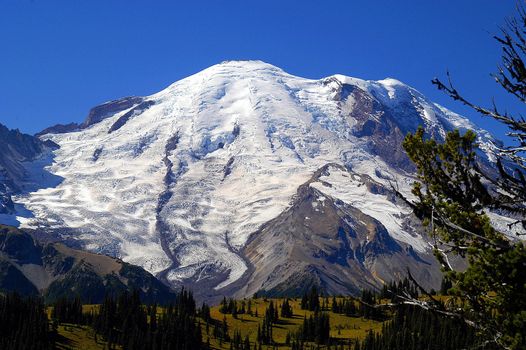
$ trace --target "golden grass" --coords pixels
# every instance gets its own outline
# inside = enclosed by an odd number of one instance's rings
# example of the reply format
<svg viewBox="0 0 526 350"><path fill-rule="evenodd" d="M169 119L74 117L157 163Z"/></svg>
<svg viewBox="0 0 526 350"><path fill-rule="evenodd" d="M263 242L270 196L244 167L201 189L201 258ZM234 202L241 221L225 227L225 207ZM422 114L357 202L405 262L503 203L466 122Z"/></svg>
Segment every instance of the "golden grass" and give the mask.
<svg viewBox="0 0 526 350"><path fill-rule="evenodd" d="M211 307L211 317L216 320L221 321L225 318L227 322L230 336L232 337L235 330L239 331L243 339L248 335L251 343L257 342L257 331L258 325L261 325L266 308L269 306L271 300L279 307L284 299L251 299L253 316L246 314L238 315L236 320L229 314L225 315L219 312L219 306ZM380 332L382 327L382 322L360 318L353 317L349 317L328 311L330 317L331 333L331 337L347 343L348 340L363 339L369 330L376 332ZM314 313L306 310L301 310L299 299L290 299L289 302L293 309L293 318L280 318L278 323L273 330L273 337L278 349L291 349L285 343L287 332L295 333L303 322L304 317L308 317ZM213 327L210 326L208 336L204 324L203 327L203 340L206 344L208 337L210 340L210 344L213 349L230 349L230 343L224 342L221 347L217 340L212 338ZM255 310L257 309L258 317L255 317ZM272 345L267 349L273 349ZM263 350L268 348L264 345Z"/></svg>
<svg viewBox="0 0 526 350"><path fill-rule="evenodd" d="M96 336L91 328L92 327L69 324L61 324L58 328L59 339L56 344L56 349L75 349L92 350L107 349L107 344L100 336ZM117 345L114 349L121 349Z"/></svg>
<svg viewBox="0 0 526 350"><path fill-rule="evenodd" d="M265 311L272 300L279 310L284 299L251 299L253 315L241 314L234 318L230 314L226 315L219 312L219 306L211 307L211 317L221 323L224 317L227 322L230 336L233 337L234 331L240 331L243 340L247 334L253 345L257 340L257 328L262 322ZM380 333L382 326L382 322L366 319L346 316L327 311L330 317L331 337L339 341L346 343L355 339L363 339L369 330ZM96 337L91 327L66 324L61 324L58 329L60 340L57 345L57 349L104 349L106 345L100 336ZM305 319L314 313L310 311L301 310L300 299L288 299L294 314L292 318L284 318L280 317L279 322L273 329L273 337L278 349L290 349L285 343L287 334L296 332ZM212 336L214 326L210 325L207 335L205 323L201 321L203 337L203 341L206 345L208 338L212 349L230 349L230 342L221 343ZM83 311L87 313L98 310L99 305L83 305ZM273 346L263 346L262 349L273 349ZM49 317L51 314L51 308L47 309ZM256 309L259 316L255 317ZM162 308L157 311L162 314ZM247 304L248 299L244 299Z"/></svg>

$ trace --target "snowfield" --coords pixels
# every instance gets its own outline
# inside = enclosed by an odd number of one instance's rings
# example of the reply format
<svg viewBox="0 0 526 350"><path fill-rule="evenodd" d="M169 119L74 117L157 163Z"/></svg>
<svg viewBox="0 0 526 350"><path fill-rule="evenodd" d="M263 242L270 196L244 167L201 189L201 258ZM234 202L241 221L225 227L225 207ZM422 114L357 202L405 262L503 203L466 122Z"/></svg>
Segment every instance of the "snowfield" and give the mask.
<svg viewBox="0 0 526 350"><path fill-rule="evenodd" d="M397 168L371 151L371 139L355 136L359 120L349 116L360 106L355 93L345 93L342 87L349 86L362 92L383 109L365 117L378 121L383 118L382 110L390 110L403 133L422 125L432 134L441 135L454 128L477 130L481 136L480 142L490 154L493 148L491 136L465 119L429 101L415 90L394 79L368 81L338 75L318 80L306 79L290 75L278 68L259 61L231 61L219 64L173 84L159 93L144 98L144 102L110 116L80 131L41 136L60 145L44 169L53 176L42 189L32 190L15 198L16 203L30 211L31 215L21 214L16 218L22 227L43 227L63 236L81 241L87 249L115 256L162 276L173 285L188 279L200 280L222 275L221 280L214 280L212 287L220 289L238 280L249 267L239 251L258 228L284 211L289 205L299 186L308 181L316 170L328 163L337 163L387 186L394 181L403 193L409 193L412 180L403 168ZM321 192L353 205L381 222L394 239L411 244L419 252L428 248L422 238L404 230L401 219L407 210L364 190L359 181L348 177L343 172L335 171L323 180L333 187L311 184ZM26 166L32 181L38 181L38 166L31 163Z"/></svg>

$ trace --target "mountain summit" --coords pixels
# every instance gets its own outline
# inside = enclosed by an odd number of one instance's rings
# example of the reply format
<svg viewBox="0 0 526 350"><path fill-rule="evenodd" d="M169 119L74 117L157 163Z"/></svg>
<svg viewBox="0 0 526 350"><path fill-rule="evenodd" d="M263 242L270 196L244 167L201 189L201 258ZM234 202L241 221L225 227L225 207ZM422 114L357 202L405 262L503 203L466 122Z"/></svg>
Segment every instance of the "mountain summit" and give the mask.
<svg viewBox="0 0 526 350"><path fill-rule="evenodd" d="M353 293L364 287L375 287L403 275L408 265L426 286L437 286L440 274L419 225L408 209L395 198L391 185L396 184L401 192L409 194L414 170L401 146L405 134L423 126L428 134L440 138L451 129L476 130L485 158L493 160L493 138L466 119L430 101L414 89L394 79L369 81L338 75L316 80L297 77L262 61L228 61L211 67L180 81L153 95L112 101L94 108L84 124L49 130L39 136L42 141L49 140L60 147L43 153L46 172L53 175L54 181L44 185L37 176L42 172L34 161L24 163L28 174L26 190L14 197L14 203L31 214L19 212L17 219L22 227L32 228L95 252L108 254L142 266L171 285L190 284L204 297L226 294L244 296L258 291L273 294L302 290L309 283L316 283L330 292Z"/></svg>

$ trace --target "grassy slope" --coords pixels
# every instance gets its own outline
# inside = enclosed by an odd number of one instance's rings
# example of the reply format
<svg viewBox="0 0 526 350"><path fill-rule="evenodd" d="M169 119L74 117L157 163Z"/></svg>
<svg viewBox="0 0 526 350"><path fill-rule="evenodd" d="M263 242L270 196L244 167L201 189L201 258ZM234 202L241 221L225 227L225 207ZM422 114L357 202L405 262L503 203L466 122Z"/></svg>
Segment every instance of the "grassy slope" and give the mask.
<svg viewBox="0 0 526 350"><path fill-rule="evenodd" d="M264 313L271 300L279 307L284 299L252 299L252 310L254 315L257 308L258 318L247 314L239 315L236 320L230 315L224 315L219 312L219 306L211 307L211 317L221 322L224 316L227 321L230 335L233 336L235 329L239 330L243 338L248 334L252 344L256 341L258 325L262 323ZM381 332L382 322L359 318L348 317L330 312L331 338L344 339L363 339L370 328L376 332ZM58 327L60 339L58 349L104 349L106 345L99 336L96 340L93 331L90 327L65 324ZM279 324L274 327L274 339L278 344L278 349L291 349L284 345L287 333L296 331L303 322L304 316L309 317L313 312L301 310L299 299L293 299L289 301L295 315L291 318L280 318ZM219 342L212 337L213 325L209 329L208 337L204 323L202 323L203 343L207 343L207 338L210 337L210 344L213 349L230 349L230 343L224 342L221 347ZM82 308L87 312L98 306L86 305ZM50 308L47 314L51 314ZM263 350L268 348L264 345Z"/></svg>
<svg viewBox="0 0 526 350"><path fill-rule="evenodd" d="M68 323L58 325L58 338L56 344L56 348L61 350L78 349L95 350L107 348L107 343L100 336L96 336L92 328L88 326L84 326L73 324L66 324ZM83 305L83 312L87 313L98 310L98 305ZM48 318L51 318L52 307L48 307L47 310ZM114 349L119 349L121 348L115 345Z"/></svg>
<svg viewBox="0 0 526 350"><path fill-rule="evenodd" d="M100 336L96 337L91 327L68 324L61 324L58 329L59 337L56 348L59 349L79 349L92 350L105 349L107 348L106 344ZM115 349L120 349L120 347L115 347Z"/></svg>
<svg viewBox="0 0 526 350"><path fill-rule="evenodd" d="M235 329L240 330L243 339L247 333L252 344L256 341L258 324L262 324L264 312L269 305L271 300L279 306L285 299L269 299L266 301L262 299L252 300L252 306L253 314L257 307L258 317L250 316L246 314L240 315L235 319L230 315L224 315L218 311L220 307L216 306L211 309L211 317L221 321L225 316L229 327L229 333L232 336ZM382 322L359 318L348 317L330 312L331 337L341 339L363 339L369 329L377 332L381 332ZM274 341L278 343L278 349L290 349L284 345L287 333L296 331L303 322L304 316L309 317L313 312L301 310L299 299L291 299L290 304L293 309L293 318L280 318L280 323L274 329ZM230 343L224 343L221 348L218 342L210 336L210 345L215 349L230 349ZM205 328L203 326L203 340L206 344L207 336ZM210 327L210 335L212 334L212 327ZM265 345L262 349L266 349Z"/></svg>

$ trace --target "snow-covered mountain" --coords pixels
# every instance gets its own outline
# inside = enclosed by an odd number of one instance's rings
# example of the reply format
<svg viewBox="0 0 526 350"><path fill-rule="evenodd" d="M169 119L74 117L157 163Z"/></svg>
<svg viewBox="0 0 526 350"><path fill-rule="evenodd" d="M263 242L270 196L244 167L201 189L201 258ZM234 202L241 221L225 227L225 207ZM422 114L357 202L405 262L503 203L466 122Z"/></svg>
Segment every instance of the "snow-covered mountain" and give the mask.
<svg viewBox="0 0 526 350"><path fill-rule="evenodd" d="M487 159L493 160L492 136L464 118L430 101L414 89L396 80L367 81L340 75L314 80L293 76L274 66L258 61L229 61L216 65L180 81L151 96L130 98L109 102L94 109L84 124L50 128L39 138L57 143L61 148L46 153L38 160L25 163L28 175L23 192L13 199L28 212L19 212L17 219L22 227L35 228L95 252L105 253L142 266L171 284L192 283L198 294L210 297L221 294L248 295L256 291L278 294L288 289L300 290L307 281L318 282L330 291L353 292L365 286L375 286L404 273L406 265L418 272L420 279L429 286L436 286L439 274L420 227L406 207L396 199L390 188L393 183L404 193L409 194L413 169L401 146L404 135L422 125L430 135L441 137L454 128L476 130Z"/></svg>

